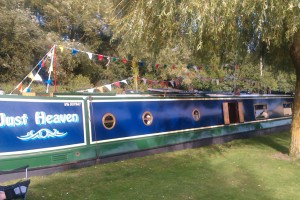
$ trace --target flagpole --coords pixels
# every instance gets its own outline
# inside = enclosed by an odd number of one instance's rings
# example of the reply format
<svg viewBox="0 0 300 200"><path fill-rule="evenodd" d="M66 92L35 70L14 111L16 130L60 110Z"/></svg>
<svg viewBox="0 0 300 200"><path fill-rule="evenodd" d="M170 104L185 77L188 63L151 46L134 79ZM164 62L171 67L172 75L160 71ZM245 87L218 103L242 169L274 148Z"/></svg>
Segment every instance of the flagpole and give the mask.
<svg viewBox="0 0 300 200"><path fill-rule="evenodd" d="M54 48L54 56L53 54L54 60L54 92L56 92L56 82L57 78L56 67L57 64L56 59L56 51L55 50L57 49Z"/></svg>
<svg viewBox="0 0 300 200"><path fill-rule="evenodd" d="M133 72L134 82L136 92L138 92L138 71L136 59L133 59L132 62L132 66L133 70L132 68Z"/></svg>

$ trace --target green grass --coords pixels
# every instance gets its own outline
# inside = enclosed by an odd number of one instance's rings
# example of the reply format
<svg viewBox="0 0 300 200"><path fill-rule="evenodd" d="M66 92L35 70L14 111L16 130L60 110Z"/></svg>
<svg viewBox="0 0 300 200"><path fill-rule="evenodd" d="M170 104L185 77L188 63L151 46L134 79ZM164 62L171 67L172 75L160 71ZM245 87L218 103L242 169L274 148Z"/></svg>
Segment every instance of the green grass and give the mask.
<svg viewBox="0 0 300 200"><path fill-rule="evenodd" d="M237 140L221 145L215 145L204 147L154 155L150 156L94 166L41 177L31 177L32 182L29 189L28 200L55 199L96 199L149 200L168 199L166 200L206 199L261 199L266 200L287 199L300 199L300 161L291 159L287 156L289 141L289 133L271 135L242 140Z"/></svg>

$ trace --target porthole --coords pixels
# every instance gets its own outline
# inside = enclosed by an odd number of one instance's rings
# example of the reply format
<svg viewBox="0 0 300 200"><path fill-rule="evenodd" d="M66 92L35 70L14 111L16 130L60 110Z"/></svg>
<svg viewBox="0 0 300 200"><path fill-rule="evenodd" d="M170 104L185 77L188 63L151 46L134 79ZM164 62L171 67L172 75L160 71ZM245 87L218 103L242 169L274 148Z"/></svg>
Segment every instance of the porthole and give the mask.
<svg viewBox="0 0 300 200"><path fill-rule="evenodd" d="M110 129L114 128L114 127L116 123L116 121L114 115L110 113L108 113L104 115L102 119L102 123L105 128L110 130Z"/></svg>
<svg viewBox="0 0 300 200"><path fill-rule="evenodd" d="M146 126L150 126L151 125L153 121L153 117L151 113L149 112L144 112L142 116L142 120L143 122Z"/></svg>
<svg viewBox="0 0 300 200"><path fill-rule="evenodd" d="M192 116L195 121L199 121L200 119L200 111L198 109L194 109L192 113Z"/></svg>

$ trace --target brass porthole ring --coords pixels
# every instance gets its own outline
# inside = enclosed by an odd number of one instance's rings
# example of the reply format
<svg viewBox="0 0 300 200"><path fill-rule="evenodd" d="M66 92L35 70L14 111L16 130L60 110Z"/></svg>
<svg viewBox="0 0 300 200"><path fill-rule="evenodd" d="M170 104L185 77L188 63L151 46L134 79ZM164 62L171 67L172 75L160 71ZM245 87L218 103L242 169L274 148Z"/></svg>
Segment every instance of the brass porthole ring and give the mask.
<svg viewBox="0 0 300 200"><path fill-rule="evenodd" d="M102 123L105 128L109 130L113 129L116 123L116 120L113 114L109 113L107 113L103 116L102 121Z"/></svg>
<svg viewBox="0 0 300 200"><path fill-rule="evenodd" d="M147 126L150 126L151 125L153 121L153 117L151 113L147 111L143 113L142 118L143 123Z"/></svg>
<svg viewBox="0 0 300 200"><path fill-rule="evenodd" d="M192 116L195 121L199 121L200 119L200 111L198 109L194 109L192 112Z"/></svg>

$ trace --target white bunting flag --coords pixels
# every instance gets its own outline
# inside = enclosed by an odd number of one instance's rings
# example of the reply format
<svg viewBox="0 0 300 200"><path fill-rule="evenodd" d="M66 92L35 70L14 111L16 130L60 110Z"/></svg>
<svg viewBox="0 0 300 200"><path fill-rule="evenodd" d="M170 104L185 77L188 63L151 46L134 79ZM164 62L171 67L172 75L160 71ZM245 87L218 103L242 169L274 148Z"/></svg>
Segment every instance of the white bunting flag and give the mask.
<svg viewBox="0 0 300 200"><path fill-rule="evenodd" d="M171 84L173 88L174 86L174 80L172 80L168 82L172 83Z"/></svg>
<svg viewBox="0 0 300 200"><path fill-rule="evenodd" d="M128 85L126 78L125 80L119 81Z"/></svg>
<svg viewBox="0 0 300 200"><path fill-rule="evenodd" d="M93 93L94 92L94 88L93 88L86 90L90 93Z"/></svg>
<svg viewBox="0 0 300 200"><path fill-rule="evenodd" d="M93 54L89 52L86 52L90 60L92 60Z"/></svg>
<svg viewBox="0 0 300 200"><path fill-rule="evenodd" d="M112 89L111 84L107 84L109 85L104 85L110 92Z"/></svg>

